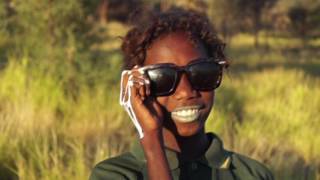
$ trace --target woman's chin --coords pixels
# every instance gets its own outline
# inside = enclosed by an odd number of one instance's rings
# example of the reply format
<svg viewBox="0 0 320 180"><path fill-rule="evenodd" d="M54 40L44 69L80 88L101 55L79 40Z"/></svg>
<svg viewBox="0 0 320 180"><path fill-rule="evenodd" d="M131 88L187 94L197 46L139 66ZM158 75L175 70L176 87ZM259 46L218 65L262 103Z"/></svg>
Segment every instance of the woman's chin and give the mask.
<svg viewBox="0 0 320 180"><path fill-rule="evenodd" d="M203 130L204 126L202 122L198 120L193 121L189 122L183 122L175 120L173 120L175 125L175 131L176 129L175 135L181 136L184 137L192 136L198 133L202 130Z"/></svg>

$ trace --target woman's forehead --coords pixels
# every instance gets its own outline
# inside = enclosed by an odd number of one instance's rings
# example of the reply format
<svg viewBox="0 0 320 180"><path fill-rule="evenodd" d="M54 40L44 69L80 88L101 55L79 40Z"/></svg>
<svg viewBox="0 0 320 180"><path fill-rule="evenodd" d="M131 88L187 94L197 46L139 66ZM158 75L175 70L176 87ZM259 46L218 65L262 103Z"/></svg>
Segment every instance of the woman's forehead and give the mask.
<svg viewBox="0 0 320 180"><path fill-rule="evenodd" d="M207 57L206 51L202 43L195 43L191 41L189 37L185 32L181 31L173 32L166 35L162 36L155 40L147 50L144 65L156 64L161 63L172 63L180 66L184 66L193 60L202 57Z"/></svg>

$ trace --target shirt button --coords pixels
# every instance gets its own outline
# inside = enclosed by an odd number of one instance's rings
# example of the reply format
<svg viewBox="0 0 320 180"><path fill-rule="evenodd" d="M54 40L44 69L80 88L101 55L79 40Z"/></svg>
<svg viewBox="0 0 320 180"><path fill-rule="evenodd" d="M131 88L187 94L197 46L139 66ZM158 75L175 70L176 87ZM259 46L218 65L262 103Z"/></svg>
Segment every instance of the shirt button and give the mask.
<svg viewBox="0 0 320 180"><path fill-rule="evenodd" d="M197 163L192 163L191 166L192 171L193 170L197 170L198 166Z"/></svg>

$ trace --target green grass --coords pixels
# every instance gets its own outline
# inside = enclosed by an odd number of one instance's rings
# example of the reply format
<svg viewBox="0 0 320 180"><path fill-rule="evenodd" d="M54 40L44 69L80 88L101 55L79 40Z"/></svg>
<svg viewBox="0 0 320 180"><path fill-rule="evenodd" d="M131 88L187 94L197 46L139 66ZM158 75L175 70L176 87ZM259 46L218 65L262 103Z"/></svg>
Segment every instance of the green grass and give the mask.
<svg viewBox="0 0 320 180"><path fill-rule="evenodd" d="M93 49L108 49L106 61L97 62L93 65L82 62L80 66L81 73L69 67L62 71L47 71L47 65L32 66L32 59L26 58L20 59L10 58L5 68L0 71L0 175L3 179L18 178L24 180L43 179L47 180L64 179L87 179L94 164L106 158L125 151L130 145L130 141L134 138L135 131L128 118L118 103L118 90L121 56L115 49L120 44L112 37L109 41L114 43L109 46L97 46ZM272 169L278 179L320 179L320 110L320 59L316 56L318 52L311 48L301 48L297 39L270 39L270 50L252 48L252 37L247 35L240 35L233 40L228 51L229 56L232 61L232 66L225 74L222 86L217 90L215 105L207 123L207 130L216 132L222 137L227 148L255 158L263 162ZM310 42L316 44L318 40Z"/></svg>

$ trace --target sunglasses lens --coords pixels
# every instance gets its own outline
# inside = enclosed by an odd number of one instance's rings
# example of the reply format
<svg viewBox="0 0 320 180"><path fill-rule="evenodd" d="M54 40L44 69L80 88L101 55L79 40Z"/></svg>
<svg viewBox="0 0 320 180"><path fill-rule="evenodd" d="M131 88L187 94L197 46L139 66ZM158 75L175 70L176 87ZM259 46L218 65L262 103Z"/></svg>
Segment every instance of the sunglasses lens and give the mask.
<svg viewBox="0 0 320 180"><path fill-rule="evenodd" d="M149 70L148 69L147 73L151 82L151 92L155 93L156 96L166 95L170 93L173 89L177 76L176 70L171 68L163 67L164 68L160 68Z"/></svg>
<svg viewBox="0 0 320 180"><path fill-rule="evenodd" d="M190 81L191 82L193 87L198 90L212 90L218 87L220 83L221 77L221 72L222 70L220 66L213 62L201 62L203 63L199 63L192 65L188 68L188 72Z"/></svg>

